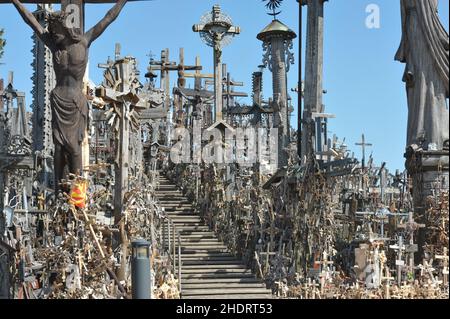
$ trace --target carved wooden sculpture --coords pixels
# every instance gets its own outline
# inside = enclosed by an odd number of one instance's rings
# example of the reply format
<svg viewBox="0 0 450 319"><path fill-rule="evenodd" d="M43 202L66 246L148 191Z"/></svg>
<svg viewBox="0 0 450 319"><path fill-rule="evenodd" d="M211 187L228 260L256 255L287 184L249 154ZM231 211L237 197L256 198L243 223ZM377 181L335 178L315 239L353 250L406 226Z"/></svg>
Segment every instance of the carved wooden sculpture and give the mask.
<svg viewBox="0 0 450 319"><path fill-rule="evenodd" d="M70 20L65 12L50 13L48 30L45 30L32 14L17 0L11 0L26 23L33 29L36 34L53 53L53 61L56 78L56 86L51 93L52 121L53 136L55 147L55 156L54 160L55 172L55 185L58 190L58 183L63 179L65 165L68 165L69 173L80 174L82 169L82 161L81 146L87 126L88 108L87 100L82 90L83 84L83 77L85 73L88 60L88 50L91 45L119 15L127 0L119 0L100 22L84 34L72 25Z"/></svg>

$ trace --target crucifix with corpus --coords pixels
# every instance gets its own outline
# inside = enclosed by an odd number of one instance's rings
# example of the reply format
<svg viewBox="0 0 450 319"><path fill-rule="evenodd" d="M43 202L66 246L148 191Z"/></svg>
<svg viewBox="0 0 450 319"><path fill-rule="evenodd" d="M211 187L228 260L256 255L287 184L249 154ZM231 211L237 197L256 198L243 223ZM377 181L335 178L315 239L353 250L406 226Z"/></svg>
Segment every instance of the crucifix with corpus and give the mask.
<svg viewBox="0 0 450 319"><path fill-rule="evenodd" d="M56 190L58 190L60 181L64 179L64 170L67 165L70 173L80 175L83 167L82 144L87 130L88 102L83 90L83 80L88 62L88 52L91 45L118 16L128 0L110 1L76 0L47 1L43 2L61 3L61 11L50 14L48 18L48 30L44 29L34 16L25 7L22 3L39 3L43 1L20 0L10 0L14 5L23 19L33 30L37 36L51 51L53 55L53 64L56 77L56 86L51 93L50 98L52 113L52 128L55 147L54 165ZM84 3L115 3L114 7L109 10L105 17L89 30L84 33Z"/></svg>
<svg viewBox="0 0 450 319"><path fill-rule="evenodd" d="M220 6L215 5L210 13L205 14L201 19L201 24L197 24L193 26L193 31L200 33L202 39L208 46L213 47L214 55L214 72L215 120L216 124L222 121L223 92L222 83L222 51L224 46L230 43L232 38L236 35L240 34L240 27L234 26L233 27L231 18L222 12Z"/></svg>

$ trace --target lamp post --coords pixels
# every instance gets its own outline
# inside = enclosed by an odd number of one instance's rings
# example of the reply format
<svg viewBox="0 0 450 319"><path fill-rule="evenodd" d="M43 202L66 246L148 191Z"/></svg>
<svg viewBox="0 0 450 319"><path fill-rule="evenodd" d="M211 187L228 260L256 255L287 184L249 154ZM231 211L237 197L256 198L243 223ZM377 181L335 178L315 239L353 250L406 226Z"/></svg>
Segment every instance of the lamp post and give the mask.
<svg viewBox="0 0 450 319"><path fill-rule="evenodd" d="M142 239L137 239L132 242L132 259L131 263L132 271L132 299L151 299L151 276L150 253L150 243Z"/></svg>

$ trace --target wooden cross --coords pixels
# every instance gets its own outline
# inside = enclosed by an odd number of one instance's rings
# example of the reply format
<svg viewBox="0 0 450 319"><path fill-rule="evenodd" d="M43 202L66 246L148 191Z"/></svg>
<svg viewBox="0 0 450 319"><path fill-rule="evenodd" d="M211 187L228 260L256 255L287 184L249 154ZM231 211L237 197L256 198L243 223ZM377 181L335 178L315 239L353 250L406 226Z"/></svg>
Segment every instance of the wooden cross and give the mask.
<svg viewBox="0 0 450 319"><path fill-rule="evenodd" d="M435 271L435 268L432 267L433 260L431 259L429 263L427 260L423 259L422 264L417 267L418 268L420 269L420 274L422 278L426 272L434 284L436 284L436 280L433 274L433 271Z"/></svg>
<svg viewBox="0 0 450 319"><path fill-rule="evenodd" d="M226 107L228 111L230 107L230 102L233 98L238 97L248 97L248 94L243 92L236 92L234 91L234 87L241 87L245 85L243 84L245 83L232 80L231 75L227 70L227 66L226 64L222 64L222 74L226 75L226 77L224 76L221 83L222 83L222 87L225 87L225 93L222 94L222 98L226 99ZM215 84L215 81L211 81L207 80L205 82L206 85Z"/></svg>
<svg viewBox="0 0 450 319"><path fill-rule="evenodd" d="M202 74L200 71L202 70L201 61L199 56L197 56L196 59L195 64L196 68L195 73L184 73L184 77L189 78L194 78L195 80L195 84L194 86L195 90L201 90L202 86L201 83L203 78L204 79L214 79L214 75L212 74Z"/></svg>
<svg viewBox="0 0 450 319"><path fill-rule="evenodd" d="M169 55L170 53L168 48L161 51L161 57L160 62L150 58L150 64L148 70L149 72L146 76L153 71L160 71L160 87L165 93L165 108L168 109L170 105L170 71L176 71L177 69L175 68L176 62L170 61Z"/></svg>
<svg viewBox="0 0 450 319"><path fill-rule="evenodd" d="M333 265L334 263L333 261L329 261L328 259L328 255L326 251L325 250L322 254L322 260L320 261L315 261L316 266L317 265L321 265L320 277L320 281L321 293L325 292L324 291L326 275L327 275L327 271L328 265Z"/></svg>
<svg viewBox="0 0 450 319"><path fill-rule="evenodd" d="M399 235L398 239L398 243L395 245L391 245L388 247L397 251L397 258L395 262L395 263L397 267L397 278L399 288L401 286L402 272L402 267L403 269L405 263L402 259L402 254L403 252L406 248L403 241L403 237Z"/></svg>
<svg viewBox="0 0 450 319"><path fill-rule="evenodd" d="M409 267L411 271L413 270L414 266L414 253L418 251L418 247L414 243L414 232L421 228L423 228L427 225L423 224L419 224L414 221L413 213L411 211L409 214L408 222L398 225L399 228L404 228L408 234L409 236L409 245L406 250L409 254Z"/></svg>
<svg viewBox="0 0 450 319"><path fill-rule="evenodd" d="M115 111L118 120L115 124L118 129L118 145L116 145L115 174L114 215L116 225L121 219L122 215L123 203L125 194L128 190L128 169L130 165L129 146L130 137L133 121L133 108L137 106L142 109L147 106L146 102L140 95L136 94L136 87L139 86L136 82L137 76L135 69L135 58L127 57L118 59L114 62L108 61L105 65L109 68L105 74L111 73L111 78L96 90L96 96L103 99L106 102L112 105L111 112ZM118 50L119 46L116 45L116 58L119 53Z"/></svg>
<svg viewBox="0 0 450 319"><path fill-rule="evenodd" d="M365 135L363 133L362 136L361 142L357 143L354 144L357 146L361 146L362 150L362 167L364 170L365 166L365 153L366 147L369 147L374 146L370 143L366 143L365 139Z"/></svg>
<svg viewBox="0 0 450 319"><path fill-rule="evenodd" d="M312 112L311 114L311 118L315 121L316 125L316 144L315 149L317 154L318 151L320 157L318 158L316 154L316 159L323 159L322 158L320 153L323 152L324 148L324 142L326 143L328 139L327 134L327 122L329 118L335 118L337 117L333 114L320 112ZM322 135L322 131L324 132L323 136ZM323 137L323 141L322 142L322 137ZM324 124L323 126L322 128L322 124Z"/></svg>
<svg viewBox="0 0 450 319"><path fill-rule="evenodd" d="M449 248L445 247L443 249L443 255L436 255L435 258L443 261L443 268L442 272L443 276L443 283L445 287L448 283L449 267L449 262L448 249Z"/></svg>
<svg viewBox="0 0 450 319"><path fill-rule="evenodd" d="M198 32L208 37L212 37L212 43L208 44L213 46L214 65L215 111L215 121L219 123L222 119L222 83L221 85L222 77L222 48L223 44L222 42L226 36L240 34L240 28L229 24L223 21L220 7L216 4L213 8L211 14L213 20L206 24L198 24L193 26L193 31Z"/></svg>
<svg viewBox="0 0 450 319"><path fill-rule="evenodd" d="M161 55L161 61L150 60L150 65L148 69L149 72L154 71L160 71L161 89L164 89L165 95L165 108L168 109L170 102L170 71L178 71L178 87L185 87L185 79L186 75L185 71L199 71L203 68L199 65L192 66L188 66L184 65L184 48L180 48L179 59L180 60L178 64L175 62L170 61L170 54L169 49L162 50Z"/></svg>

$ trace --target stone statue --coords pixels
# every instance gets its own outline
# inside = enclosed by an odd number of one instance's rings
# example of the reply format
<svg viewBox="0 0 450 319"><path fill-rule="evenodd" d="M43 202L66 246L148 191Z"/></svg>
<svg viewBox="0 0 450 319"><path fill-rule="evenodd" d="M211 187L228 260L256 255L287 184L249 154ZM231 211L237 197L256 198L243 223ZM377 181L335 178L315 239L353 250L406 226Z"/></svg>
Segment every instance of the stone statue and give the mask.
<svg viewBox="0 0 450 319"><path fill-rule="evenodd" d="M91 29L85 33L80 32L80 28L75 28L66 12L59 12L51 13L48 18L48 30L44 29L30 12L17 0L11 0L26 23L33 29L36 34L51 51L53 55L53 62L56 79L56 86L50 94L52 114L52 127L55 150L54 164L55 176L55 183L57 190L60 181L64 178L64 168L68 165L69 172L78 175L82 172L82 149L81 145L87 128L88 104L86 97L82 90L83 86L83 80L88 60L88 50L91 45L119 15L127 0L119 0L100 22Z"/></svg>
<svg viewBox="0 0 450 319"><path fill-rule="evenodd" d="M395 57L396 60L406 64L403 80L406 84L409 113L408 111L407 147L415 144L427 150L441 150L448 147L449 133L449 112L446 100L449 96L449 36L439 19L437 11L438 0L401 0L402 26L402 39L400 47Z"/></svg>

